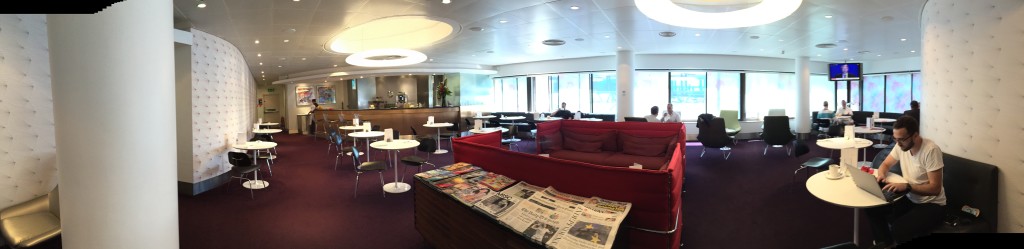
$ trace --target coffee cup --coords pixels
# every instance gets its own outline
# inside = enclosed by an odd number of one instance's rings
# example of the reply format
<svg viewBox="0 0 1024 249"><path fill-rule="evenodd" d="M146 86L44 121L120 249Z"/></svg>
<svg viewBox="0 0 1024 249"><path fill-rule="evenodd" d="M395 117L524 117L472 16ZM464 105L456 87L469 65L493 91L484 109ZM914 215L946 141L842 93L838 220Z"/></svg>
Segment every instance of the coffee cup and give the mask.
<svg viewBox="0 0 1024 249"><path fill-rule="evenodd" d="M840 169L839 165L835 164L831 164L833 165L830 165L826 176L830 177L831 178L836 178L840 176L839 167Z"/></svg>

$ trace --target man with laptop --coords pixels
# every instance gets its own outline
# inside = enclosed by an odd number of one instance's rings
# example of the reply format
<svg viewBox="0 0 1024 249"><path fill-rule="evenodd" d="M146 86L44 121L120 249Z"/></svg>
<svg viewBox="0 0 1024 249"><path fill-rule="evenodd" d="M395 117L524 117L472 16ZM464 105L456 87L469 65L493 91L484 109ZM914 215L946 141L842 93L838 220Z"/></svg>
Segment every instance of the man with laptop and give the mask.
<svg viewBox="0 0 1024 249"><path fill-rule="evenodd" d="M905 242L915 237L926 235L942 222L946 200L945 193L942 186L943 168L942 153L940 149L932 140L924 138L919 134L919 126L917 120L908 116L902 116L893 125L893 136L896 141L896 145L876 172L875 181L883 182L886 173L895 162L900 162L902 174L907 183L887 183L882 187L882 191L907 192L906 196L888 205L865 209L871 225L876 247L888 247Z"/></svg>

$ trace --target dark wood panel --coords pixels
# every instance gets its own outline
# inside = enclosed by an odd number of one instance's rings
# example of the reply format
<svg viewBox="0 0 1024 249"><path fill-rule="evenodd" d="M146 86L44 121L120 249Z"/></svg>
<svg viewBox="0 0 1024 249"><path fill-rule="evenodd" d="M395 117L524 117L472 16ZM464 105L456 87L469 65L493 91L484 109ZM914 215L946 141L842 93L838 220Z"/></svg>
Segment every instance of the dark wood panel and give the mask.
<svg viewBox="0 0 1024 249"><path fill-rule="evenodd" d="M358 114L361 122L369 120L374 125L380 125L382 129L392 128L397 130L404 135L412 135L410 127L415 128L418 134L437 134L437 128L430 128L422 126L426 123L429 116L434 116L435 123L439 123L446 122L455 123L459 121L460 107L448 107L446 108L420 108L398 109L377 109L355 110L322 110L315 113L318 126L323 121L325 113L328 120L334 121L338 120L338 114L342 113L345 117L344 125L350 125L353 118ZM441 132L445 132L443 128Z"/></svg>
<svg viewBox="0 0 1024 249"><path fill-rule="evenodd" d="M413 186L415 225L417 230L429 244L438 249L469 249L492 248L529 249L539 249L544 247L525 238L500 224L495 220L486 215L476 211L451 197L427 185L417 178Z"/></svg>

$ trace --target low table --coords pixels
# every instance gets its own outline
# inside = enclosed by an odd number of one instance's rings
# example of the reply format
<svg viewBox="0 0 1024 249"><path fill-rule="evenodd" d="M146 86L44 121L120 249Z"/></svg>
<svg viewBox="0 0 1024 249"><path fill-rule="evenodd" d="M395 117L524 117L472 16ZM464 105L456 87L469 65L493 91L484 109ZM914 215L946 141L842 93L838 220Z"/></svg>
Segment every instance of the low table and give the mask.
<svg viewBox="0 0 1024 249"><path fill-rule="evenodd" d="M366 154L368 158L371 158L370 142L370 138L377 137L383 137L385 133L382 131L368 131L364 132L356 132L348 133L349 136L354 138L363 138L366 142Z"/></svg>
<svg viewBox="0 0 1024 249"><path fill-rule="evenodd" d="M485 127L486 127L487 123L488 123L487 120L493 118L497 117L492 115L487 115L485 116L474 116L470 118L475 119L485 120L482 122L482 126Z"/></svg>
<svg viewBox="0 0 1024 249"><path fill-rule="evenodd" d="M455 124L449 123L433 123L431 124L425 124L423 125L424 127L437 128L437 137L436 141L437 145L437 149L435 150L434 154L443 154L448 152L447 150L441 149L440 144L440 138L441 128L451 127Z"/></svg>
<svg viewBox="0 0 1024 249"><path fill-rule="evenodd" d="M389 193L403 193L408 191L412 188L409 184L399 181L398 174L398 152L399 150L417 147L420 143L415 140L408 140L396 139L390 142L384 141L379 141L371 143L370 146L374 148L387 151L387 153L393 153L393 155L388 158L392 161L391 163L394 168L394 182L385 184L383 190Z"/></svg>
<svg viewBox="0 0 1024 249"><path fill-rule="evenodd" d="M234 144L232 147L236 149L249 151L253 151L253 160L254 165L258 165L257 159L259 158L259 150L267 150L276 147L277 143L273 142L255 141L251 141L244 144ZM269 182L262 180L258 179L258 175L259 169L254 174L254 179L247 181L242 184L244 188L255 189L261 189L265 188L269 186ZM269 166L269 158L268 160L268 168Z"/></svg>

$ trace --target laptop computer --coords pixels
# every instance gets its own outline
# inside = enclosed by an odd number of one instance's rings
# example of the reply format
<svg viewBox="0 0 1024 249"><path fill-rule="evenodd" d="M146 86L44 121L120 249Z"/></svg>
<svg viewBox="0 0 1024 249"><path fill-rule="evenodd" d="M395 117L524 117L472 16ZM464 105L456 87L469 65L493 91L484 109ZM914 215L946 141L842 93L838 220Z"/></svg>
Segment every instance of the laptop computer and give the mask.
<svg viewBox="0 0 1024 249"><path fill-rule="evenodd" d="M903 191L899 192L891 191L883 191L882 189L887 183L877 181L875 176L866 172L861 171L849 166L847 167L856 185L863 190L890 203L906 195L910 191Z"/></svg>

